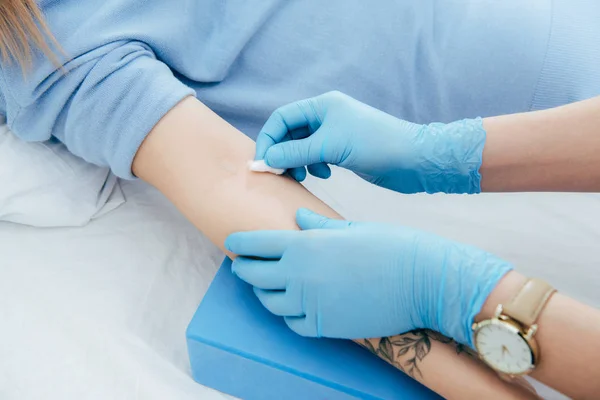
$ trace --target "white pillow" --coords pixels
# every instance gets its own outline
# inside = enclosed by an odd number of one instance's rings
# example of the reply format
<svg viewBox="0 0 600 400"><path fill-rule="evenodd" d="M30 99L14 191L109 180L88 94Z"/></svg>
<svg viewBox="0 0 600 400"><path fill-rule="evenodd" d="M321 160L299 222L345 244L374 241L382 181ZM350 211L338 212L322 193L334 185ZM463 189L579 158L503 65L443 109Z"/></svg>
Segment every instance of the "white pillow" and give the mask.
<svg viewBox="0 0 600 400"><path fill-rule="evenodd" d="M3 118L0 114L0 220L39 227L80 226L84 225L92 219L113 210L125 201L116 177L106 169L92 165L71 154L64 145L56 141L27 143L13 135L3 122Z"/></svg>

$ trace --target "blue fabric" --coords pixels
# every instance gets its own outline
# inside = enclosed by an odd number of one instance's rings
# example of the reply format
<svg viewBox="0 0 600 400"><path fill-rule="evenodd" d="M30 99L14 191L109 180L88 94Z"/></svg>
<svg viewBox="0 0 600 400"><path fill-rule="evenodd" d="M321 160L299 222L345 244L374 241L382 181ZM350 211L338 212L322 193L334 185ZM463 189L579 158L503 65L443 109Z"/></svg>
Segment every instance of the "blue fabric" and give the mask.
<svg viewBox="0 0 600 400"><path fill-rule="evenodd" d="M596 0L468 1L441 2L437 1L385 0L375 3L355 0L305 1L182 0L175 3L162 0L103 0L39 0L51 28L69 57L66 76L38 53L25 81L18 66L2 64L0 88L6 103L0 106L14 132L26 140L47 140L54 134L74 153L96 164L109 165L120 176L131 178L130 163L142 139L165 112L186 95L195 92L200 100L251 137L255 136L271 112L280 105L337 89L395 116L417 123L441 122L528 110L534 105L556 105L600 93L600 79L596 73L600 55L584 50L598 44L600 5ZM569 93L552 92L552 101L545 101L548 86L568 80ZM562 20L563 16L583 15L577 21L585 25L570 25ZM564 58L559 50L570 46L568 66L585 65L563 69ZM568 13L555 12L552 7L568 9Z"/></svg>

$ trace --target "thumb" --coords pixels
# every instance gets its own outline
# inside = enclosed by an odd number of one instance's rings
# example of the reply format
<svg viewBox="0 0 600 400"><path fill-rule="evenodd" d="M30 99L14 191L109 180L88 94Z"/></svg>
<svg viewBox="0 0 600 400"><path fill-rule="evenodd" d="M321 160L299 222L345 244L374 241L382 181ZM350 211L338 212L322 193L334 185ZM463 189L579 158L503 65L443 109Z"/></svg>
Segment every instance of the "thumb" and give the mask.
<svg viewBox="0 0 600 400"><path fill-rule="evenodd" d="M265 155L265 162L271 167L275 168L288 169L307 166L313 164L317 164L327 160L322 160L322 145L314 133L313 135L304 139L287 141L273 145L268 149Z"/></svg>
<svg viewBox="0 0 600 400"><path fill-rule="evenodd" d="M305 208L302 208L297 211L296 216L296 220L297 224L302 230L321 229L344 229L350 226L352 224L347 221L331 219L321 215L315 213Z"/></svg>

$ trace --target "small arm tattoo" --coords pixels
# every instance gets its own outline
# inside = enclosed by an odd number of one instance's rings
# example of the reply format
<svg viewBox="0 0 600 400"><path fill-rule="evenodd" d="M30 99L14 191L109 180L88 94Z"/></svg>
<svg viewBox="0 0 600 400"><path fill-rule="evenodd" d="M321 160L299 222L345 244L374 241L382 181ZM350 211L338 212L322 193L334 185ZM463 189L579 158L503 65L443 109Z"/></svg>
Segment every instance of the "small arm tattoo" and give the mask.
<svg viewBox="0 0 600 400"><path fill-rule="evenodd" d="M458 343L453 340L434 331L423 329L411 331L405 334L391 337L385 337L377 339L363 339L357 343L402 371L414 378L423 376L421 371L419 365L423 360L431 351L431 341L434 340L441 343L454 346L457 354L463 353L476 357L474 352L468 347Z"/></svg>

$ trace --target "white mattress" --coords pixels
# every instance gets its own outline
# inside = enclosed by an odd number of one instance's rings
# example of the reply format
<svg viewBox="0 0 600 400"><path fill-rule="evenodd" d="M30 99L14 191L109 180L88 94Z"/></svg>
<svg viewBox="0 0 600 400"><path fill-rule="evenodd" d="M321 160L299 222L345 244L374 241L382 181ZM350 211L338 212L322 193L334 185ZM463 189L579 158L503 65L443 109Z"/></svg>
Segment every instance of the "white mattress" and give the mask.
<svg viewBox="0 0 600 400"><path fill-rule="evenodd" d="M0 222L0 384L0 400L103 399L222 399L226 396L194 383L190 377L185 341L185 329L222 259L223 255L199 233L157 192L140 182L124 182L122 188L128 203L82 228L37 229ZM515 263L523 272L548 279L561 290L593 305L600 306L600 300L595 292L600 283L600 274L597 261L600 257L600 196L584 194L536 194L467 196L401 196L370 186L348 173L337 170L328 182L310 180L306 186L350 219L392 221L432 231L485 248Z"/></svg>
<svg viewBox="0 0 600 400"><path fill-rule="evenodd" d="M0 400L158 399L224 399L224 395L198 385L190 378L184 330L224 256L178 214L159 193L139 182L125 182L122 187L128 203L82 228L43 229L0 223L0 376Z"/></svg>

